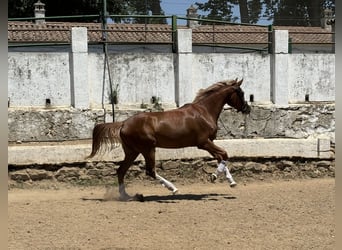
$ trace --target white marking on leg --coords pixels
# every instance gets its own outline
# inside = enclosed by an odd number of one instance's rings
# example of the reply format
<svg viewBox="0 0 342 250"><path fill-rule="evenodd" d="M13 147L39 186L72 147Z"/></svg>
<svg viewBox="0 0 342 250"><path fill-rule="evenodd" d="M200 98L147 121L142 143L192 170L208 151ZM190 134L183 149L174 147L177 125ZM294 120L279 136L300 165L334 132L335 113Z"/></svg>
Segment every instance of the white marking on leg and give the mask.
<svg viewBox="0 0 342 250"><path fill-rule="evenodd" d="M227 179L232 179L233 178L227 166L225 166L224 173L225 171L225 175Z"/></svg>
<svg viewBox="0 0 342 250"><path fill-rule="evenodd" d="M212 183L214 183L220 174L224 173L225 171L226 166L226 162L222 160L218 165L215 171L216 172L212 174L210 179Z"/></svg>
<svg viewBox="0 0 342 250"><path fill-rule="evenodd" d="M226 162L225 161L221 161L218 165L217 170L216 168L216 173L219 174L223 172L225 172L226 164Z"/></svg>
<svg viewBox="0 0 342 250"><path fill-rule="evenodd" d="M119 186L120 200L124 200L126 201L131 199L132 197L127 194L125 190L125 186L124 184L120 184Z"/></svg>
<svg viewBox="0 0 342 250"><path fill-rule="evenodd" d="M156 178L158 179L160 183L174 194L175 194L179 191L178 190L174 185L174 184L157 174L156 173Z"/></svg>
<svg viewBox="0 0 342 250"><path fill-rule="evenodd" d="M230 184L231 187L235 187L237 185L233 178L233 177L229 171L228 167L226 165L225 170L225 174L227 179Z"/></svg>

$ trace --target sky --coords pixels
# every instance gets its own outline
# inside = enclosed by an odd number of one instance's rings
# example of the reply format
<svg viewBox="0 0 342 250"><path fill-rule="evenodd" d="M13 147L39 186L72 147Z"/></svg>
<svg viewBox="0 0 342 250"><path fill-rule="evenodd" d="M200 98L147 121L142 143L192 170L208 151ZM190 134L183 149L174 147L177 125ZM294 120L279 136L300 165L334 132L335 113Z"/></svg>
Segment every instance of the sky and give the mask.
<svg viewBox="0 0 342 250"><path fill-rule="evenodd" d="M161 6L164 11L165 11L165 15L175 15L185 17L186 15L186 11L192 4L196 6L195 4L196 2L201 3L207 2L207 0L161 0ZM267 25L271 23L271 22L266 20L262 20L257 23L263 25ZM239 17L239 8L237 7L233 9L234 14L238 17ZM184 23L182 23L180 20L178 24L181 24L185 24L185 20ZM199 14L206 14L202 12L202 13L198 11ZM236 21L239 22L240 20Z"/></svg>

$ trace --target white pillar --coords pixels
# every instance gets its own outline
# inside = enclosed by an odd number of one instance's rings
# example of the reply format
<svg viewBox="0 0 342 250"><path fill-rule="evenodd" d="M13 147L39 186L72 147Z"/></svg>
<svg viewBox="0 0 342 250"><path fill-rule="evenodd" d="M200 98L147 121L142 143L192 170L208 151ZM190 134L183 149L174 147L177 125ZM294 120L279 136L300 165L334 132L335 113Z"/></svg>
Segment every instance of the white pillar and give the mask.
<svg viewBox="0 0 342 250"><path fill-rule="evenodd" d="M271 78L272 100L274 104L284 106L288 106L288 58L288 30L273 30L273 42L272 61L271 59L272 67L271 71L272 75Z"/></svg>
<svg viewBox="0 0 342 250"><path fill-rule="evenodd" d="M88 53L87 32L87 28L83 27L73 27L71 33L72 46L71 59L71 105L76 108L84 109L88 109L90 105L89 94L88 71Z"/></svg>
<svg viewBox="0 0 342 250"><path fill-rule="evenodd" d="M194 97L194 92L192 84L192 29L177 29L177 54L176 77L176 86L175 90L176 100L177 106L181 106L186 103L192 102Z"/></svg>

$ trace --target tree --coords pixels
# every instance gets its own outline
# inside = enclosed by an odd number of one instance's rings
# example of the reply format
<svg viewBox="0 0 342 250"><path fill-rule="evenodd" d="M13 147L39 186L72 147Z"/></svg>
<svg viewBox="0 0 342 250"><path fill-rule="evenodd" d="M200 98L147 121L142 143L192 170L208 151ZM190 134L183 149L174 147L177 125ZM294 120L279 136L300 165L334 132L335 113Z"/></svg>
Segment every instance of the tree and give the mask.
<svg viewBox="0 0 342 250"><path fill-rule="evenodd" d="M20 17L33 17L34 15L34 3L38 1L35 0L8 0L8 16L9 18Z"/></svg>
<svg viewBox="0 0 342 250"><path fill-rule="evenodd" d="M241 22L244 23L256 23L259 19L261 13L262 5L262 1L256 0L232 0L228 1L224 0L210 0L205 3L196 3L199 9L205 11L209 11L209 14L206 16L201 15L201 18L219 20L231 22L235 22L238 18L237 16L233 16L233 12L232 10L234 6L239 6Z"/></svg>
<svg viewBox="0 0 342 250"><path fill-rule="evenodd" d="M263 5L262 1L256 0L251 0L253 1L248 1L248 20L246 20L246 23L256 24L259 21L261 14L263 6ZM241 9L241 4L240 7ZM242 15L241 18L243 17Z"/></svg>
<svg viewBox="0 0 342 250"><path fill-rule="evenodd" d="M312 1L308 1L308 5L307 7L309 20L309 24L312 26L320 26L321 24L321 14L323 11L323 2L325 1L319 0L310 0Z"/></svg>
<svg viewBox="0 0 342 250"><path fill-rule="evenodd" d="M94 15L102 13L103 9L103 0L41 0L41 2L45 4L46 14L47 17L56 16L89 15ZM113 15L145 15L150 12L154 15L165 15L160 5L160 0L106 0L108 14ZM23 17L34 17L34 4L38 0L8 0L8 18ZM89 22L89 19L81 18L71 19L62 18L57 21L73 21L80 22L78 21ZM115 18L114 21L119 22L123 21L128 22L134 22L136 23L142 21L139 19L131 19ZM166 18L151 19L148 22L162 23L166 23Z"/></svg>
<svg viewBox="0 0 342 250"><path fill-rule="evenodd" d="M131 14L142 15L164 15L164 10L163 12L160 4L160 0L130 0L130 4L134 13ZM135 18L134 21L136 23L159 23L166 24L167 22L165 18Z"/></svg>
<svg viewBox="0 0 342 250"><path fill-rule="evenodd" d="M274 20L273 24L275 25L296 26L307 26L308 24L308 16L306 12L305 5L303 1L293 0L288 0L284 1L280 1L280 3L276 8L274 12Z"/></svg>
<svg viewBox="0 0 342 250"><path fill-rule="evenodd" d="M209 0L205 3L197 3L199 2L194 3L198 6L198 9L206 12L209 11L209 13L207 16L203 15L199 15L199 18L206 19L216 20L232 22L237 20L233 18L232 7L233 9L233 4L230 4L229 1L215 0Z"/></svg>
<svg viewBox="0 0 342 250"><path fill-rule="evenodd" d="M257 23L260 17L261 12L262 8L262 1L256 0L249 0L251 1L245 0L237 0L233 1L230 1L234 4L239 6L241 23L249 23L253 24Z"/></svg>
<svg viewBox="0 0 342 250"><path fill-rule="evenodd" d="M321 18L323 14L324 9L329 8L335 12L335 0L264 0L265 10L265 14L269 20L273 20L273 25L278 25L305 26L321 26Z"/></svg>
<svg viewBox="0 0 342 250"><path fill-rule="evenodd" d="M60 16L83 15L92 15L99 14L101 7L98 3L98 0L92 0L88 1L82 0L41 0L41 2L45 4L45 14L47 17L52 16ZM8 0L8 18L25 17L34 17L34 4L38 0ZM80 19L74 20L76 19L71 20L67 19L70 21L80 21ZM117 1L108 0L108 2L113 3Z"/></svg>
<svg viewBox="0 0 342 250"><path fill-rule="evenodd" d="M239 0L238 2L240 9L239 7L240 11L240 15L241 23L249 23L249 14L247 0Z"/></svg>
<svg viewBox="0 0 342 250"><path fill-rule="evenodd" d="M198 9L210 13L199 17L206 19L224 20L223 21L235 22L238 18L231 13L234 6L239 6L241 22L244 23L249 23L253 24L258 22L261 17L265 17L269 20L273 20L274 25L310 26L320 26L320 20L323 15L324 8L330 8L335 12L335 0L227 0L209 0L204 3L196 3ZM260 14L264 12L263 16Z"/></svg>

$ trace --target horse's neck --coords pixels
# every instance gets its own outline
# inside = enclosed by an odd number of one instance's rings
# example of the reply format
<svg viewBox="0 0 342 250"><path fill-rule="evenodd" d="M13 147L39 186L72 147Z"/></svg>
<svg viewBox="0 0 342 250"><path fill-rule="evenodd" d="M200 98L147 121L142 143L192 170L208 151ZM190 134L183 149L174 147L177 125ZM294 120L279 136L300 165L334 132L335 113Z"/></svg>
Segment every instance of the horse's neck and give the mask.
<svg viewBox="0 0 342 250"><path fill-rule="evenodd" d="M216 93L210 96L204 100L202 100L199 104L203 106L213 118L216 122L218 122L217 121L225 103L226 98L230 91L229 89L226 90L219 93Z"/></svg>

